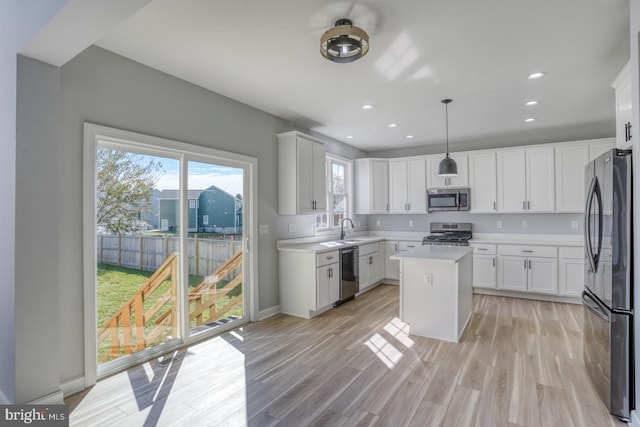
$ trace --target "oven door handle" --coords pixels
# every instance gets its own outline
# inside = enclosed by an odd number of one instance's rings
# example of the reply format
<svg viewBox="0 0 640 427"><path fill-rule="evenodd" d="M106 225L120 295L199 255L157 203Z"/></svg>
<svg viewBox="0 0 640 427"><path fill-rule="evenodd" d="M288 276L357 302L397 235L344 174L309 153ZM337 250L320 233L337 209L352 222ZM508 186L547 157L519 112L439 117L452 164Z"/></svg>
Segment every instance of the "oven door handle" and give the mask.
<svg viewBox="0 0 640 427"><path fill-rule="evenodd" d="M586 291L582 291L582 299L585 307L598 317L603 320L609 323L610 319L607 308L603 304L591 297Z"/></svg>

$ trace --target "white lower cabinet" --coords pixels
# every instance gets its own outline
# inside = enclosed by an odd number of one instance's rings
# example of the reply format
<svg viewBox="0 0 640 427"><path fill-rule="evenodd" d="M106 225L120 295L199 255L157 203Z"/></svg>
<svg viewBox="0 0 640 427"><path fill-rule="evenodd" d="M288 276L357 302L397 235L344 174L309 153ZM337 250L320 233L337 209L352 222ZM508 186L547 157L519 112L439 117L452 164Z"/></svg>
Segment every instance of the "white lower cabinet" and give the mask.
<svg viewBox="0 0 640 427"><path fill-rule="evenodd" d="M382 273L379 243L370 243L372 244L361 245L359 249L359 270L360 278L359 287L361 291L365 288L376 283L382 279Z"/></svg>
<svg viewBox="0 0 640 427"><path fill-rule="evenodd" d="M332 304L339 300L340 272L340 264L338 263L328 265L316 268L316 310Z"/></svg>
<svg viewBox="0 0 640 427"><path fill-rule="evenodd" d="M498 275L498 289L548 294L558 294L557 247L545 246L503 245L498 245L497 253Z"/></svg>
<svg viewBox="0 0 640 427"><path fill-rule="evenodd" d="M559 247L559 295L577 297L581 296L584 286L584 249L581 247Z"/></svg>
<svg viewBox="0 0 640 427"><path fill-rule="evenodd" d="M397 254L399 251L399 245L398 241L386 241L385 244L386 248L385 253L385 269L384 278L396 280L399 280L399 260L391 260L390 256Z"/></svg>
<svg viewBox="0 0 640 427"><path fill-rule="evenodd" d="M490 244L469 244L474 249L473 256L473 288L486 288L495 289L497 285L496 279L497 275L496 256L496 245Z"/></svg>

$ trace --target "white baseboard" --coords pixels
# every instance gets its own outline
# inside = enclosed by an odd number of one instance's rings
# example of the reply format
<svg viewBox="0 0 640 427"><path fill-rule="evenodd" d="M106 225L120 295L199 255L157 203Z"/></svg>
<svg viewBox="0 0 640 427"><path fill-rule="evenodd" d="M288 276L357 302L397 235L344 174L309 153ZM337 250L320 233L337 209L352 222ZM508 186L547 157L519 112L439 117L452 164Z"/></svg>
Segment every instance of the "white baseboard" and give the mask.
<svg viewBox="0 0 640 427"><path fill-rule="evenodd" d="M566 303L581 305L582 303L581 298L577 297L558 296L515 291L505 290L500 289L478 288L473 288L473 294L479 294L501 296L526 299Z"/></svg>
<svg viewBox="0 0 640 427"><path fill-rule="evenodd" d="M640 427L640 417L636 411L635 410L631 412L631 415L630 420L627 424L631 427Z"/></svg>
<svg viewBox="0 0 640 427"><path fill-rule="evenodd" d="M258 320L261 321L280 313L281 313L280 307L281 306L277 305L264 310L263 310L258 313Z"/></svg>
<svg viewBox="0 0 640 427"><path fill-rule="evenodd" d="M31 405L43 405L52 404L50 405L59 404L64 404L64 396L62 390L57 390L57 391L41 397L26 403L26 404Z"/></svg>
<svg viewBox="0 0 640 427"><path fill-rule="evenodd" d="M85 389L85 380L84 376L81 376L68 380L62 383L60 386L65 398L81 391Z"/></svg>

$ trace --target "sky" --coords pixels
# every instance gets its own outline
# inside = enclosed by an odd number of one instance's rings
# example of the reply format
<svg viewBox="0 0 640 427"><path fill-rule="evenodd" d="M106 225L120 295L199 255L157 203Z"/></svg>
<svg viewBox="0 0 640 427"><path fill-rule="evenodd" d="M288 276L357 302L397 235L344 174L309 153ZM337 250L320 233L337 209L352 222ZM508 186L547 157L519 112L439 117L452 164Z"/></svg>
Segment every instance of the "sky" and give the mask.
<svg viewBox="0 0 640 427"><path fill-rule="evenodd" d="M243 171L242 169L225 166L188 161L188 188L192 190L203 190L212 185L216 186L233 195L239 194L243 195ZM154 187L160 190L169 189L178 189L179 183L179 163L177 160L164 158L154 158L159 160L162 164L162 172L159 179ZM143 156L151 159L153 157L147 156Z"/></svg>

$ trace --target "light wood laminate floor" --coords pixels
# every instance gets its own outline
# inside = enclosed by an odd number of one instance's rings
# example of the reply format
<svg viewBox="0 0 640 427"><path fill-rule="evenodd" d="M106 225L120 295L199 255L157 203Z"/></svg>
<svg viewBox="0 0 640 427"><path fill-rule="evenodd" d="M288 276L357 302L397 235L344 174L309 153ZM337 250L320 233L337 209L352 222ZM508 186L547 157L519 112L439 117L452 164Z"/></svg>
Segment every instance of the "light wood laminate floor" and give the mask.
<svg viewBox="0 0 640 427"><path fill-rule="evenodd" d="M398 287L382 285L352 301L311 320L279 315L230 332L178 352L172 362L165 366L156 360L105 379L92 388L69 398L71 425L166 426L461 426L625 426L607 412L588 379L582 360L582 306L575 305L480 295L473 296L474 312L461 342L457 344L407 335L407 325L398 320Z"/></svg>

